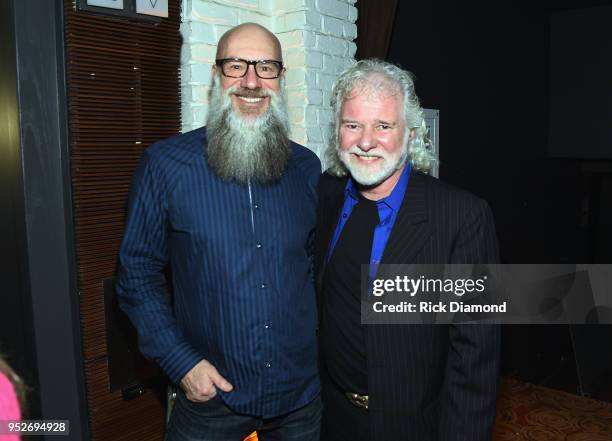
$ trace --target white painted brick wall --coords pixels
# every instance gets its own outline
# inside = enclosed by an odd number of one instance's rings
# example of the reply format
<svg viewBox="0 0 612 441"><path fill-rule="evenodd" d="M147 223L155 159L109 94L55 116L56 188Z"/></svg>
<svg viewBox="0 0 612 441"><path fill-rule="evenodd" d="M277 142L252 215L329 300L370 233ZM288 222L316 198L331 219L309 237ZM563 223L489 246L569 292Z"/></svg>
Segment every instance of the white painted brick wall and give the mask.
<svg viewBox="0 0 612 441"><path fill-rule="evenodd" d="M237 24L245 22L257 22L272 30L278 37L283 47L283 57L287 67L286 80L292 139L308 147L320 156L326 143L332 115L329 106L331 86L339 73L354 62L357 12L353 0L183 0L181 30L184 42L182 53L182 123L184 132L204 125L207 108L207 95L210 83L211 68L214 62L217 41L226 30Z"/></svg>

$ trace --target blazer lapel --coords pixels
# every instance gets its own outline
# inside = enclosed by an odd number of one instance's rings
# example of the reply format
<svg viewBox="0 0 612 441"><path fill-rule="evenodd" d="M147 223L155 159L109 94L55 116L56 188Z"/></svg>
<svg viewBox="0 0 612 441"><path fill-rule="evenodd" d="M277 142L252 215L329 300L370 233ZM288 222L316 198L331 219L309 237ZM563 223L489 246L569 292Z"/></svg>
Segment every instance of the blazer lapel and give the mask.
<svg viewBox="0 0 612 441"><path fill-rule="evenodd" d="M427 178L417 172L413 172L408 183L408 187L381 260L381 264L392 264L411 263L425 244L432 232L430 223L428 219L428 191Z"/></svg>

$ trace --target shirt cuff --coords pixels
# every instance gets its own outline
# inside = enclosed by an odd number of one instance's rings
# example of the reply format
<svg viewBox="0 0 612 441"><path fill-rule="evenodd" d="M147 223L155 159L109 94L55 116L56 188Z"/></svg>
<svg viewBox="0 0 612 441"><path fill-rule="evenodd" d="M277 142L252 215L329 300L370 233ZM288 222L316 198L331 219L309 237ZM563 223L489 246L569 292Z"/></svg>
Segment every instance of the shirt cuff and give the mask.
<svg viewBox="0 0 612 441"><path fill-rule="evenodd" d="M190 346L186 341L177 346L165 356L161 359L159 364L174 384L179 384L183 377L199 362L205 358Z"/></svg>

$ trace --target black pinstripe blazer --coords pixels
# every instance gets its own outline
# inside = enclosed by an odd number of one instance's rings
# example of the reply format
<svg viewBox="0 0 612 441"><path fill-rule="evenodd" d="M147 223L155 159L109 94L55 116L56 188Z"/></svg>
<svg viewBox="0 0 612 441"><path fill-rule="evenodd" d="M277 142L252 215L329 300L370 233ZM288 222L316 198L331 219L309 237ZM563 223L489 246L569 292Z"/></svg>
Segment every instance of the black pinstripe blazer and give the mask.
<svg viewBox="0 0 612 441"><path fill-rule="evenodd" d="M499 327L490 325L368 325L366 332L371 441L395 441L400 440L423 441L436 440L471 441L490 440L495 410L499 363ZM382 258L381 264L422 263L498 263L498 248L492 215L486 202L470 194L421 173L413 171L406 194ZM343 203L346 180L323 174L319 183L319 204L315 245L315 271L320 309L325 258Z"/></svg>

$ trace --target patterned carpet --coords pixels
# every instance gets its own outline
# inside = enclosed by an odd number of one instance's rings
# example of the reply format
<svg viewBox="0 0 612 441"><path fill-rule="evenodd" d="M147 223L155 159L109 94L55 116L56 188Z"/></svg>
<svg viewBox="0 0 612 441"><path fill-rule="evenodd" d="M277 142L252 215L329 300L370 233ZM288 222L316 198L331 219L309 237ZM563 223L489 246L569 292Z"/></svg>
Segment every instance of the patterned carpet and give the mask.
<svg viewBox="0 0 612 441"><path fill-rule="evenodd" d="M524 383L510 379L503 379L501 384L500 397L498 401L497 416L494 432L494 441L612 441L612 403L602 402L556 390Z"/></svg>
<svg viewBox="0 0 612 441"><path fill-rule="evenodd" d="M504 378L501 383L497 409L497 416L494 431L493 441L612 441L612 403L602 402L556 390L521 382L513 379ZM256 441L258 436L254 433L243 441Z"/></svg>

